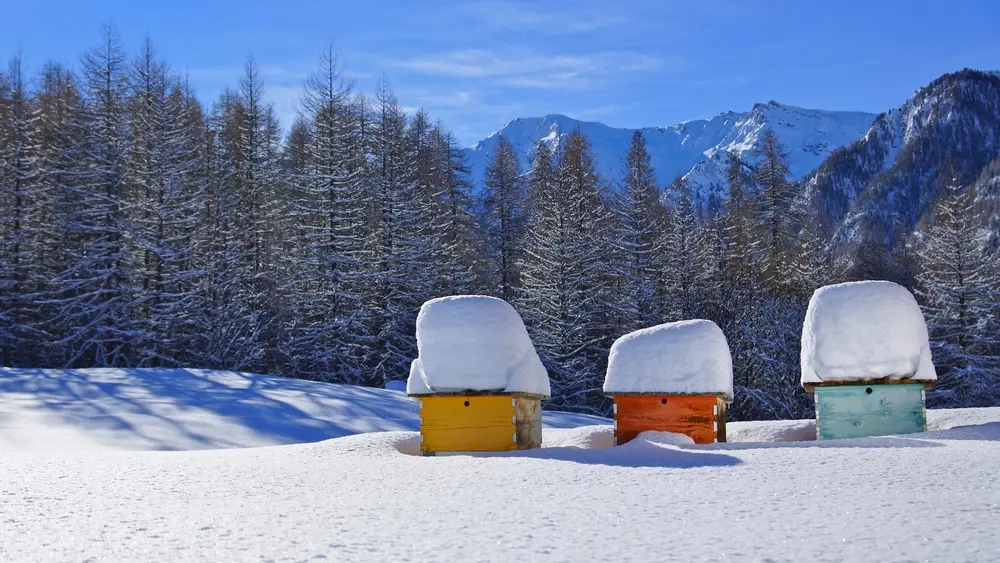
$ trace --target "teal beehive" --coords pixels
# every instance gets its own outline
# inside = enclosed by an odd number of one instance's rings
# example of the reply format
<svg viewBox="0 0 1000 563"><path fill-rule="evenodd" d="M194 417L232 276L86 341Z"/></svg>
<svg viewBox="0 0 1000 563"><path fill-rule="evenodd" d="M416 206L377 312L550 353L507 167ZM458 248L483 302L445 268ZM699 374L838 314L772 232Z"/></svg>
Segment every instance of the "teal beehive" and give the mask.
<svg viewBox="0 0 1000 563"><path fill-rule="evenodd" d="M814 394L816 405L817 439L834 439L922 432L926 430L924 385L917 383L895 383L889 384L814 386Z"/></svg>
<svg viewBox="0 0 1000 563"><path fill-rule="evenodd" d="M803 327L801 359L803 388L815 395L817 439L833 439L921 432L926 430L925 389L932 387L937 377L931 358L926 325L919 307L908 290L892 282L866 281L827 286L817 290L810 301Z"/></svg>

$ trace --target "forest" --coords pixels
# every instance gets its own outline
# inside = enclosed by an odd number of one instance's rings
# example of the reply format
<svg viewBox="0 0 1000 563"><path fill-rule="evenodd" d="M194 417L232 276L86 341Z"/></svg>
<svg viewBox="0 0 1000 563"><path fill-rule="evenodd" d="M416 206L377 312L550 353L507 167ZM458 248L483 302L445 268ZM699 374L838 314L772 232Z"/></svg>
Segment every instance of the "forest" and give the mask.
<svg viewBox="0 0 1000 563"><path fill-rule="evenodd" d="M237 370L371 386L406 377L416 352L414 322L421 303L442 295L481 294L504 298L520 312L551 378L553 395L546 408L607 414L611 407L601 390L610 344L626 332L672 320L703 318L715 321L725 332L734 359L736 398L728 413L736 420L812 418L814 405L799 383L799 338L809 296L821 285L861 279L891 279L914 291L927 319L940 382L927 398L930 407L1000 405L1000 255L984 230L990 215L971 185L956 184L943 165L933 180L943 196L916 230L893 244L867 241L848 252L833 241L818 202L789 177L785 150L774 134L765 134L752 164L731 153L727 200L708 210L700 207L683 179L657 186L641 132L622 159L623 182L598 177L588 140L577 131L559 147L537 144L528 170L522 170L509 142L500 140L481 188L470 176L456 137L424 111L406 112L384 77L371 94L362 92L343 76L336 52L328 45L303 88L298 119L279 125L255 61L248 59L240 82L207 105L184 79L159 58L151 39L130 54L110 26L75 68L51 61L29 75L16 55L0 75L0 365L23 367L179 366Z"/></svg>

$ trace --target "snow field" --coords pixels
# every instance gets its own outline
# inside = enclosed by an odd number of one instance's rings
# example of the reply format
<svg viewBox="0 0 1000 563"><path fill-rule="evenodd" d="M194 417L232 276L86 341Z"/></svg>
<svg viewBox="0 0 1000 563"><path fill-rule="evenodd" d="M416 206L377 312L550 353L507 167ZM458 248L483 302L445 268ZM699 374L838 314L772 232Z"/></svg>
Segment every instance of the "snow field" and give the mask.
<svg viewBox="0 0 1000 563"><path fill-rule="evenodd" d="M622 447L611 447L611 421L564 413L546 413L545 447L528 451L440 457L420 457L415 403L398 392L222 372L175 370L2 370L0 378L0 560L13 562L82 560L259 561L341 560L346 561L582 561L586 560L675 561L710 560L835 561L885 560L988 561L1000 559L1000 482L1000 408L928 411L930 433L817 442L781 442L816 435L812 421L736 422L729 424L730 444L695 445L676 435L649 432ZM71 450L46 448L45 440L59 436L80 446ZM309 443L264 447L266 443L304 441L325 433L342 437ZM197 451L123 451L169 447L216 448ZM243 447L237 448L223 438L239 429ZM312 428L297 435L291 428Z"/></svg>

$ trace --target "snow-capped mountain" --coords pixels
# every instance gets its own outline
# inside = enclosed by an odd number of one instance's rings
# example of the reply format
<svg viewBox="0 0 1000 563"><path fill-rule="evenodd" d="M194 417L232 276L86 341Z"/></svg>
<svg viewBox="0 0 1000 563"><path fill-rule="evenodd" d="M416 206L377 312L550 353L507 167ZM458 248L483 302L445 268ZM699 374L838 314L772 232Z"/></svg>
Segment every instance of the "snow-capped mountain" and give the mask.
<svg viewBox="0 0 1000 563"><path fill-rule="evenodd" d="M681 174L687 178L704 203L715 197L725 199L728 189L726 185L727 151L735 150L752 163L755 159L752 152L765 128L772 127L790 153L789 160L792 176L797 179L811 172L836 148L850 144L864 135L875 118L875 114L804 109L771 101L756 105L745 113L725 112L708 119L695 120L663 127L642 128L660 185L665 185ZM622 160L628 148L634 130L610 127L601 123L580 121L561 115L547 115L542 118L517 118L466 151L476 186L483 185L486 168L501 135L512 143L520 158L522 169L528 171L531 150L540 139L554 148L558 147L569 133L579 128L592 144L599 173L614 185L621 179L623 167Z"/></svg>
<svg viewBox="0 0 1000 563"><path fill-rule="evenodd" d="M845 149L834 151L824 163L805 179L805 189L822 207L841 241L856 241L868 238L888 240L898 233L911 231L919 220L931 211L940 194L942 184L969 185L984 176L988 164L1000 154L1000 74L965 70L942 76L919 90L902 105L878 116L864 137ZM989 190L984 188L979 192L985 196Z"/></svg>

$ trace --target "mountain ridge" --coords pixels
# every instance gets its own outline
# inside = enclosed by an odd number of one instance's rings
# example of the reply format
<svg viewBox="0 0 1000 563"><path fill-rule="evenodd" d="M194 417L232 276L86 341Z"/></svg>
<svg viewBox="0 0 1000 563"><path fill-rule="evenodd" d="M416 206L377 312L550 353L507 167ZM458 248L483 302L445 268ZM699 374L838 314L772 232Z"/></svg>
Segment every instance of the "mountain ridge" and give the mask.
<svg viewBox="0 0 1000 563"><path fill-rule="evenodd" d="M517 117L465 151L475 185L480 188L484 183L486 168L501 135L513 144L524 173L530 168L530 152L538 141L545 141L553 150L561 145L568 134L578 128L590 141L595 157L598 172L612 185L619 183L623 169L622 161L635 130L642 130L661 188L682 175L689 181L701 205L706 206L717 200L725 200L728 190L725 181L728 150L735 150L752 163L756 158L752 153L765 127L773 128L790 151L789 159L793 176L796 180L815 169L830 152L861 137L876 117L875 113L809 109L773 101L755 104L746 112L725 111L708 118L689 120L674 124L636 128L613 127L597 121L587 121L556 113L535 117Z"/></svg>

